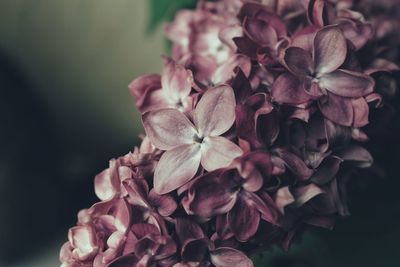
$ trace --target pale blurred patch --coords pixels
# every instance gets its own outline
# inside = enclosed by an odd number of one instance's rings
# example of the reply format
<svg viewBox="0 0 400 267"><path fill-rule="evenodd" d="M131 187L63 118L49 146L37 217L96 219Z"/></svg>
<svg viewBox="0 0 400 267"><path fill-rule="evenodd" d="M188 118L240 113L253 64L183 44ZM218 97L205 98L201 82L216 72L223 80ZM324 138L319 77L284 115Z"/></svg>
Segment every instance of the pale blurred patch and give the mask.
<svg viewBox="0 0 400 267"><path fill-rule="evenodd" d="M131 142L142 129L138 115L126 86L138 75L161 71L161 61L159 57L164 51L164 44L161 28L149 35L145 34L147 20L149 15L147 0L57 0L2 0L0 4L0 47L17 60L39 89L42 97L52 112L53 119L57 122L57 127L66 142L74 142L72 136L79 135L96 143L100 142L107 146L114 142L126 143ZM106 137L113 137L113 140L98 140Z"/></svg>

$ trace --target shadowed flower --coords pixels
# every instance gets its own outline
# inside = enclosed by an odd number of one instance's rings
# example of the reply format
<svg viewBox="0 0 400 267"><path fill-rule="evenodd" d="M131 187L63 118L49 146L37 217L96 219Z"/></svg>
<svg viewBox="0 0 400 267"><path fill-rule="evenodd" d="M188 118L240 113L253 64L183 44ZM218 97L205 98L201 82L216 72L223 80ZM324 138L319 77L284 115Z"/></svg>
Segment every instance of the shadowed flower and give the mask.
<svg viewBox="0 0 400 267"><path fill-rule="evenodd" d="M235 99L233 91L229 86L223 85L218 87L212 88L206 91L197 105L193 113L193 123L182 113L174 109L164 109L150 112L143 115L143 122L147 135L154 146L166 151L161 157L154 172L154 188L157 194L165 194L178 188L192 179L196 173L201 163L205 170L210 171L228 166L234 158L241 155L242 151L237 145L220 135L226 132L233 125L235 118Z"/></svg>
<svg viewBox="0 0 400 267"><path fill-rule="evenodd" d="M360 98L372 92L374 87L374 81L370 76L357 72L341 69L338 68L346 61L347 47L346 40L341 30L336 26L328 26L318 31L315 36L312 53L298 47L290 47L286 49L283 58L283 63L291 73L284 73L277 78L272 88L272 95L275 101L287 104L300 104L315 99L319 99L319 106L321 111L326 117L339 124L349 126L353 124L354 120L354 110L351 98Z"/></svg>
<svg viewBox="0 0 400 267"><path fill-rule="evenodd" d="M140 112L143 113L150 110L155 110L163 108L175 108L183 111L187 111L192 109L196 96L189 96L192 89L193 79L191 71L178 64L173 60L169 58L165 58L165 67L161 77L155 74L141 76L133 81L129 86L130 92L136 99L136 104Z"/></svg>
<svg viewBox="0 0 400 267"><path fill-rule="evenodd" d="M261 218L276 225L278 216L277 209L272 200L266 192L260 191L265 181L263 177L270 177L273 169L270 155L264 152L253 152L236 159L233 165L234 168L223 171L212 172L205 175L194 182L189 190L188 195L182 202L187 212L204 218L209 219L217 215L227 214L227 220L231 230L239 241L246 241L255 234L258 228Z"/></svg>

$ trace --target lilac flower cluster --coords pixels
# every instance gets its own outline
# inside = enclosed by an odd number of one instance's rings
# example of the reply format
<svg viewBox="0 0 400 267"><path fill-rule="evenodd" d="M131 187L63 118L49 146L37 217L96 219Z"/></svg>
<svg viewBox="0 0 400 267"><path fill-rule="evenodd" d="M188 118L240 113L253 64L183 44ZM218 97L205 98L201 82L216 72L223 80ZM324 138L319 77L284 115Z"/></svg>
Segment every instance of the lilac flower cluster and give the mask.
<svg viewBox="0 0 400 267"><path fill-rule="evenodd" d="M63 267L93 266L98 267L166 266L183 267L200 266L239 267L254 266L248 256L276 244L287 250L294 237L310 225L332 229L337 216L348 214L345 182L356 168L369 168L374 160L361 143L368 140L367 126L374 126L369 116L383 106L393 87L392 73L398 71L396 61L400 39L395 33L400 24L397 15L387 16L393 0L380 2L343 0L304 0L298 1L276 0L251 1L240 0L200 1L196 10L185 10L178 13L175 20L165 27L166 34L173 44L172 58L164 57L164 73L141 76L129 85L141 113L146 134L140 146L125 156L110 161L110 167L95 177L95 192L101 201L79 212L77 225L69 230L68 240L61 249L60 257ZM373 5L381 5L379 10L386 10L386 15L376 13Z"/></svg>

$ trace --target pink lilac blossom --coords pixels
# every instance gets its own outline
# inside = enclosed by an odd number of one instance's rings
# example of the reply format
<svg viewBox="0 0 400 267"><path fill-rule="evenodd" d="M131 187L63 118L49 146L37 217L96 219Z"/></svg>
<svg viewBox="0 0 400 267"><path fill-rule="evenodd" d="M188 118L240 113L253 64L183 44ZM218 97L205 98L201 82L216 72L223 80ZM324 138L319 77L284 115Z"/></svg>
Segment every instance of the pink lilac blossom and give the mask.
<svg viewBox="0 0 400 267"><path fill-rule="evenodd" d="M393 1L313 0L290 1L284 0L222 0L218 1L199 1L197 9L178 12L174 21L166 25L165 32L173 44L172 57L164 57L164 70L162 74L143 75L128 86L141 113L145 132L141 145L126 155L110 161L109 167L95 177L95 193L101 201L79 212L77 225L69 230L68 239L60 251L61 267L154 267L161 266L190 267L194 266L241 267L253 266L250 257L256 252L276 245L286 249L308 227L314 226L332 229L338 216L348 216L346 182L357 168L369 168L373 163L373 158L364 145L377 122L397 88L394 75L398 73L400 37L398 33L400 8Z"/></svg>

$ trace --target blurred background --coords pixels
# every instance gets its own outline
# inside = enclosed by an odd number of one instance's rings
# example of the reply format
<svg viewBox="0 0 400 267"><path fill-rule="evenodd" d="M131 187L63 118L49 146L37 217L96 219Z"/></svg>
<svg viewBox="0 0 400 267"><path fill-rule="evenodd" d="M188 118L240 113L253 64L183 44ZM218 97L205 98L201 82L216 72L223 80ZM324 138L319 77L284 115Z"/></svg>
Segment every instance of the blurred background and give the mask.
<svg viewBox="0 0 400 267"><path fill-rule="evenodd" d="M0 267L46 267L59 266L58 257L59 248L67 240L67 229L76 223L76 214L80 209L88 207L96 201L93 188L93 179L96 174L108 166L108 159L125 154L139 143L138 135L142 130L139 117L127 88L131 81L140 74L161 72L162 63L159 56L168 50L162 35L161 21L172 17L175 11L181 8L194 6L194 0L34 0L1 0L0 5L0 229ZM398 116L385 131L385 137L375 137L373 150L379 166L387 172L384 178L374 179L364 178L362 172L350 185L353 193L350 202L352 216L339 221L337 228L332 232L315 230L308 233L301 243L295 245L289 254L276 249L255 259L259 266L286 267L341 266L400 266L399 246L400 234L400 203L398 195L400 180L398 168L400 145L400 123Z"/></svg>

